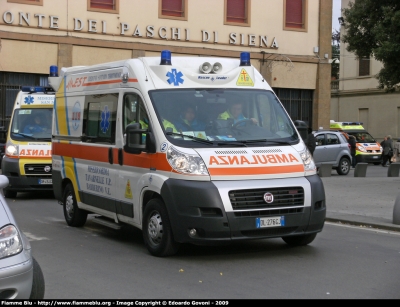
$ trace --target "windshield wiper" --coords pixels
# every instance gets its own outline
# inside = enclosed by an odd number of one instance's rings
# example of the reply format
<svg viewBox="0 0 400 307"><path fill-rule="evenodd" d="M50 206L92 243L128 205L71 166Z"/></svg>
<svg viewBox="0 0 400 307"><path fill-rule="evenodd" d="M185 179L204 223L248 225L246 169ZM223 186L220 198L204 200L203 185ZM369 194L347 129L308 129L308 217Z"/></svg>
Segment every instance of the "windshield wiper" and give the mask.
<svg viewBox="0 0 400 307"><path fill-rule="evenodd" d="M194 136L181 134L180 133L176 133L168 131L165 133L168 135L174 135L182 137L182 138L187 137L191 139L193 141L210 145L213 145L214 143L214 142L200 138Z"/></svg>
<svg viewBox="0 0 400 307"><path fill-rule="evenodd" d="M249 144L254 143L266 142L269 143L286 144L291 144L287 141L270 140L266 139L259 139L255 140L243 140L242 142Z"/></svg>
<svg viewBox="0 0 400 307"><path fill-rule="evenodd" d="M22 133L11 132L13 133L11 134L22 136L30 139L37 140L38 140L38 139L32 136Z"/></svg>
<svg viewBox="0 0 400 307"><path fill-rule="evenodd" d="M226 141L224 142L218 142L217 145L219 146L223 145L228 146L235 146L242 147L246 147L248 146L244 143L246 142L238 141Z"/></svg>

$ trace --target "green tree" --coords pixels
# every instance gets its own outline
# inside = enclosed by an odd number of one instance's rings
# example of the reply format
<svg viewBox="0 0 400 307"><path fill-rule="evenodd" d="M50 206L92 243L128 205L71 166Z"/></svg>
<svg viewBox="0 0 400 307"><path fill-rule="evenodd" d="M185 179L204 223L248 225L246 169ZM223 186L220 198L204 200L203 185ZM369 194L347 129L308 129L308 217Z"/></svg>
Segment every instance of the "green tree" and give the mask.
<svg viewBox="0 0 400 307"><path fill-rule="evenodd" d="M343 9L344 25L346 32L342 37L342 41L348 44L346 49L350 52L355 53L358 58L367 57L372 57L381 62L384 66L376 76L379 82L379 88L389 91L394 91L400 87L400 0L356 0L349 3L349 8Z"/></svg>

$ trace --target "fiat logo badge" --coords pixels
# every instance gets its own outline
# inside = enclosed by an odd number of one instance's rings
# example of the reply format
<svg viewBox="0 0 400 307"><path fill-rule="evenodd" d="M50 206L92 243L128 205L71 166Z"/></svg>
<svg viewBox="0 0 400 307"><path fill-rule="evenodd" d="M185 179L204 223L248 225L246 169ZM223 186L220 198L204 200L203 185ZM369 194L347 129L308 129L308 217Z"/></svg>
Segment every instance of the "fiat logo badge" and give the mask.
<svg viewBox="0 0 400 307"><path fill-rule="evenodd" d="M50 172L51 171L51 167L49 166L45 166L44 169L45 172Z"/></svg>
<svg viewBox="0 0 400 307"><path fill-rule="evenodd" d="M268 192L266 192L263 197L265 202L268 203L272 203L274 201L274 197L272 193Z"/></svg>

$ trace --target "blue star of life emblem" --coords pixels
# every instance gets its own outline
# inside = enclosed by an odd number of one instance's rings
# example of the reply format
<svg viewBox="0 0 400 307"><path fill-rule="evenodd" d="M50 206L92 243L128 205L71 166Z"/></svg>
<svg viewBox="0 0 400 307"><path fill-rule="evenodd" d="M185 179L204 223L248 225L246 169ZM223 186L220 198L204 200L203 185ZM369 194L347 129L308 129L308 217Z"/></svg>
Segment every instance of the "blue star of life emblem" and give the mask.
<svg viewBox="0 0 400 307"><path fill-rule="evenodd" d="M34 101L34 97L30 96L28 96L24 98L24 103L29 105L33 103Z"/></svg>
<svg viewBox="0 0 400 307"><path fill-rule="evenodd" d="M171 72L169 72L165 75L170 78L166 81L170 84L172 84L175 86L179 86L179 83L182 83L183 85L184 80L182 79L183 75L182 72L177 72L176 69L172 69Z"/></svg>
<svg viewBox="0 0 400 307"><path fill-rule="evenodd" d="M110 112L107 105L104 108L104 109L101 114L101 120L100 127L102 132L105 133L109 129L110 125L109 118L110 120Z"/></svg>

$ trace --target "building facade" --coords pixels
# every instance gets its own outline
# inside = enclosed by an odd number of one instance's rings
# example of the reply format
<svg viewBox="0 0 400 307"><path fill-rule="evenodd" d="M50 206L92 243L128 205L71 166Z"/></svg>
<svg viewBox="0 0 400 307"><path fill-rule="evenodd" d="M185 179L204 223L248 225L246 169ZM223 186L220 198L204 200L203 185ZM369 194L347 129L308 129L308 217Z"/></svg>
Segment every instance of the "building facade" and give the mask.
<svg viewBox="0 0 400 307"><path fill-rule="evenodd" d="M400 92L388 93L383 90L378 90L378 81L375 77L379 72L382 67L381 63L372 58L368 58L358 59L354 53L351 53L346 50L347 44L340 43L340 58L339 79L332 82L331 107L331 119L337 121L355 121L362 122L365 129L367 129L371 135L379 141L383 140L384 136L389 135L396 139L400 137ZM355 0L341 0L341 9L350 7L348 3ZM340 31L342 37L344 34L344 28L342 25Z"/></svg>
<svg viewBox="0 0 400 307"><path fill-rule="evenodd" d="M0 119L4 127L8 124L15 95L21 85L45 85L51 64L60 67L83 66L142 56L159 56L162 50L167 49L175 56L203 56L239 58L241 51L250 51L251 61L273 88L293 119L305 120L315 127L328 126L330 118L330 65L328 60L331 56L332 0L326 0L162 0L0 0Z"/></svg>

